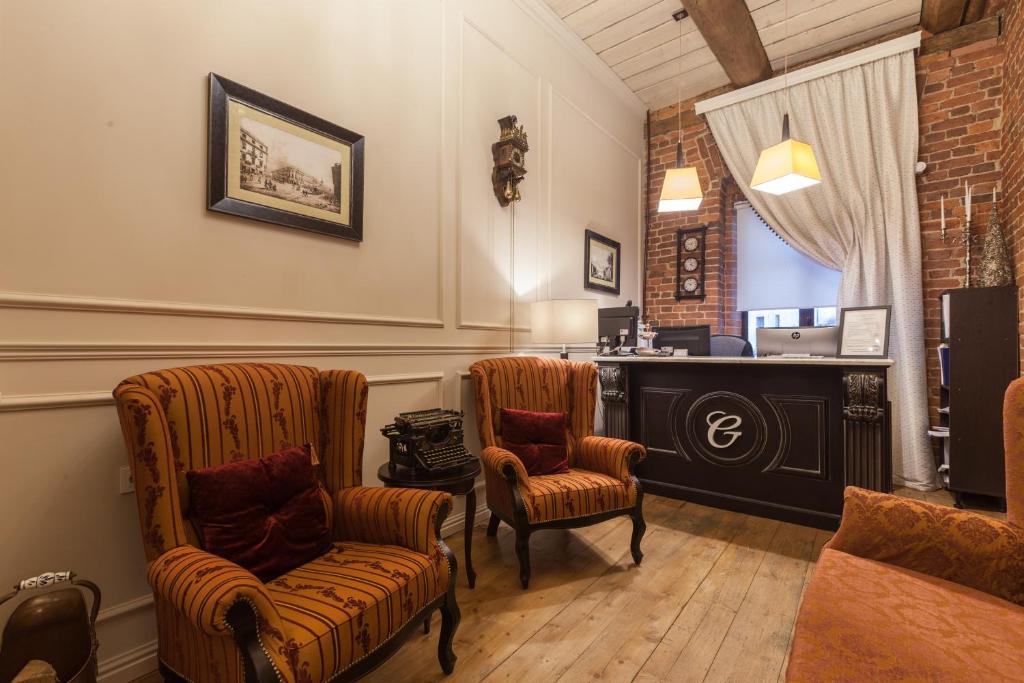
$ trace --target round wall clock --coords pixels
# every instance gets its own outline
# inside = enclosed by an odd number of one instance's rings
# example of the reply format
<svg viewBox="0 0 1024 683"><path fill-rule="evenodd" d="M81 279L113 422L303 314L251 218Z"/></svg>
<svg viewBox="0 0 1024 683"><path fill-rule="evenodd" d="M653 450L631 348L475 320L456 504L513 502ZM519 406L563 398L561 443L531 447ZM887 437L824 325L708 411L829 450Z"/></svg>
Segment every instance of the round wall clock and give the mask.
<svg viewBox="0 0 1024 683"><path fill-rule="evenodd" d="M677 231L676 281L675 299L679 300L686 299L702 299L706 296L705 273L705 264L706 242L708 226L704 225L698 228Z"/></svg>

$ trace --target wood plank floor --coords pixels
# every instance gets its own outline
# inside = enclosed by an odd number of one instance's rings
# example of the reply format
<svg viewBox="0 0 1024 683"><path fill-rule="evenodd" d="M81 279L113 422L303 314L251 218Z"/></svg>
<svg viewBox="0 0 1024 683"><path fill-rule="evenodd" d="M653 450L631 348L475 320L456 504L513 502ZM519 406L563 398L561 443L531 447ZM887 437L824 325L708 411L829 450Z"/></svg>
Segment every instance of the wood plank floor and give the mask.
<svg viewBox="0 0 1024 683"><path fill-rule="evenodd" d="M631 524L626 517L584 529L537 532L530 541L533 575L529 591L519 587L512 532L503 524L496 538L486 538L483 519L474 533L473 546L478 588L469 590L461 574L458 595L463 617L453 646L459 658L453 676L444 677L435 657L440 620L435 615L430 635L415 634L395 656L363 680L378 683L446 681L641 681L778 681L784 678L786 656L800 599L819 552L831 533L650 495L644 499L648 529L643 542L644 560L640 567L633 567L629 551ZM951 506L953 499L944 492L926 494L900 488L899 494ZM447 539L458 559L463 557L462 533Z"/></svg>

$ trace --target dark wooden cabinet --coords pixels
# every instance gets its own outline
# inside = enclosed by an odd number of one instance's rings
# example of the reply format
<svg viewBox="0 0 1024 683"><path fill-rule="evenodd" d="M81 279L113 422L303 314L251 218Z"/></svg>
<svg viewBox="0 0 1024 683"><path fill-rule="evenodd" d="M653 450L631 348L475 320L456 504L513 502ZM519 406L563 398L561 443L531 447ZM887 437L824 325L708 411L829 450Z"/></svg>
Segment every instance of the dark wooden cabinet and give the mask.
<svg viewBox="0 0 1024 683"><path fill-rule="evenodd" d="M1011 286L949 290L944 296L948 296L948 342L950 349L949 383L941 392L942 402L948 402L949 445L948 460L948 488L959 496L964 493L979 494L1005 499L1005 486L1002 417L1002 404L1005 389L1019 374L1019 359L1017 304L1017 289Z"/></svg>

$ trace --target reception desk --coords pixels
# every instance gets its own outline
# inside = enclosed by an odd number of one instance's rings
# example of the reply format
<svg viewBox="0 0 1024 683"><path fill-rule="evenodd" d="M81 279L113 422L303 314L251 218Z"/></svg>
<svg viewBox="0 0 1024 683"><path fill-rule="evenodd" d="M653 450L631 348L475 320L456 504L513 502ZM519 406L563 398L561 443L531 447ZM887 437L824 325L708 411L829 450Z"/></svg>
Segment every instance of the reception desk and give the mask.
<svg viewBox="0 0 1024 683"><path fill-rule="evenodd" d="M699 357L597 357L606 434L645 444L649 456L636 470L646 492L827 529L837 528L842 511L845 484L886 492L891 491L891 409L887 399L886 379L892 360Z"/></svg>

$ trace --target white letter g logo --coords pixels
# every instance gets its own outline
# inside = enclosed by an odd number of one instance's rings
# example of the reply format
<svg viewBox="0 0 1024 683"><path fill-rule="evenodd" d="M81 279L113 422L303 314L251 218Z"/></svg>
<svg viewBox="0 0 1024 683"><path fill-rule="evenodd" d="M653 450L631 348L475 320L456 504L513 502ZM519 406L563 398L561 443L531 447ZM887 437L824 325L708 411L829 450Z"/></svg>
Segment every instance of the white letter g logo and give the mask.
<svg viewBox="0 0 1024 683"><path fill-rule="evenodd" d="M742 418L736 415L729 415L722 411L713 411L708 414L706 419L708 424L707 439L711 446L718 449L723 449L732 446L742 434L738 429L742 423ZM723 443L718 441L716 437L720 431L726 436L730 438Z"/></svg>

